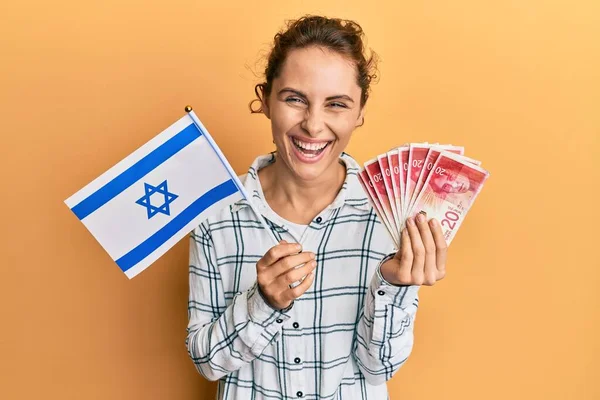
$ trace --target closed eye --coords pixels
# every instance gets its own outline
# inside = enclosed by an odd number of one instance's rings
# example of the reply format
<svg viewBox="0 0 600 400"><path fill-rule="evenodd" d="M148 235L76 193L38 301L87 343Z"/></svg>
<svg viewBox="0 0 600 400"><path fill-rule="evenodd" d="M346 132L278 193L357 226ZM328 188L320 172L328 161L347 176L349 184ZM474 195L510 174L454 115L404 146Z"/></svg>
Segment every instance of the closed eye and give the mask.
<svg viewBox="0 0 600 400"><path fill-rule="evenodd" d="M304 100L300 98L296 97L289 97L285 99L286 102L291 103L304 103Z"/></svg>
<svg viewBox="0 0 600 400"><path fill-rule="evenodd" d="M296 104L300 103L302 104L306 104L305 100L299 97L292 96L285 99L285 103ZM333 103L329 103L329 106L333 108L347 108L349 107L345 104L340 102L331 102Z"/></svg>

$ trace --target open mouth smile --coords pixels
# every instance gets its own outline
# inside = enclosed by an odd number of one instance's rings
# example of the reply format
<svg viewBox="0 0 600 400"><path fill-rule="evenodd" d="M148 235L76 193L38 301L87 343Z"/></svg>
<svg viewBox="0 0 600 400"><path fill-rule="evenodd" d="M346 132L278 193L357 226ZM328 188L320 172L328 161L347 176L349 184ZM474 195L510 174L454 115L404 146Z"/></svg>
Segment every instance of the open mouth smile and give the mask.
<svg viewBox="0 0 600 400"><path fill-rule="evenodd" d="M304 141L296 137L289 136L296 154L303 162L315 162L321 159L326 150L333 141L322 141L312 142Z"/></svg>

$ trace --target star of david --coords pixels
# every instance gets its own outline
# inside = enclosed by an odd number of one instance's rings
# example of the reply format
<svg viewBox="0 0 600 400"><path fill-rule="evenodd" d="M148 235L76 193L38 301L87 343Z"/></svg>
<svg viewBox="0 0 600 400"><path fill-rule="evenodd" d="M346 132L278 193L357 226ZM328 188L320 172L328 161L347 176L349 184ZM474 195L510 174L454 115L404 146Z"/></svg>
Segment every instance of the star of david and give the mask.
<svg viewBox="0 0 600 400"><path fill-rule="evenodd" d="M144 182L145 191L145 195L136 201L137 204L144 206L147 210L148 220L158 213L161 213L170 216L170 210L169 205L179 196L168 191L166 180L157 186L156 186ZM160 194L164 196L164 201L162 205L158 206L151 205L151 196L154 194Z"/></svg>

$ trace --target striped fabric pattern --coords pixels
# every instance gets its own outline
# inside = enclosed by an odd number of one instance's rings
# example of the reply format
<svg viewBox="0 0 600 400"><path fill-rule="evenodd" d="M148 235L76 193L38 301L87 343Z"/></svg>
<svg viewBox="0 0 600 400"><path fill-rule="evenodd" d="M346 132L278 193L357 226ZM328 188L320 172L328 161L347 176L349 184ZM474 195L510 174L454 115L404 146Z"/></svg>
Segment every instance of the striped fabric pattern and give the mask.
<svg viewBox="0 0 600 400"><path fill-rule="evenodd" d="M412 349L414 324L418 303L418 286L394 286L386 282L379 272L378 266L397 250L368 201L358 180L359 164L345 152L340 155L340 162L346 166L346 179L335 200L314 219L300 238L287 228L287 222L273 212L265 201L257 174L259 169L275 161L275 153L257 158L241 181L277 238L302 244L303 250L315 252L317 264L313 286L286 311L275 310L266 303L256 285L256 263L274 244L244 198L202 223L191 233L190 250L188 324L186 343L189 354L199 372L209 380L219 380L217 399L237 400L256 399L313 399L378 400L388 398L386 383L406 361Z"/></svg>

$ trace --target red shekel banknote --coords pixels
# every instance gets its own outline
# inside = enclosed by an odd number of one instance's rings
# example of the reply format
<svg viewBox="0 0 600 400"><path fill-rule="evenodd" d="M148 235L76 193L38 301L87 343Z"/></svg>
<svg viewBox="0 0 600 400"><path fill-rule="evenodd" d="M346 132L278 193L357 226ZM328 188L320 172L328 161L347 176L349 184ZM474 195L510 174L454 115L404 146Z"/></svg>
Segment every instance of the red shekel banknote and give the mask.
<svg viewBox="0 0 600 400"><path fill-rule="evenodd" d="M464 147L460 146L446 145L440 145L438 146L433 146L429 149L424 162L420 170L419 176L416 182L414 190L408 206L407 215L411 212L415 201L422 188L423 185L430 172L433 165L439 156L442 151L448 151L456 154L463 155L464 153Z"/></svg>
<svg viewBox="0 0 600 400"><path fill-rule="evenodd" d="M392 173L387 155L388 154L382 154L377 157L379 164L384 184L392 213L394 223L399 233L400 231L400 227L401 223L396 206L396 201L392 185Z"/></svg>
<svg viewBox="0 0 600 400"><path fill-rule="evenodd" d="M376 195L374 186L369 177L366 170L362 169L358 174L360 182L375 212L386 228L387 231L396 247L399 248L399 242L398 238L392 233L395 231L385 216L380 202L377 195Z"/></svg>
<svg viewBox="0 0 600 400"><path fill-rule="evenodd" d="M399 227L396 226L391 207L391 202L388 197L379 162L377 158L375 158L368 161L364 164L364 168L367 173L374 188L375 194L381 205L383 217L386 218L389 225L393 230L392 235L398 244L399 242L399 234L400 232Z"/></svg>
<svg viewBox="0 0 600 400"><path fill-rule="evenodd" d="M424 213L428 219L435 218L441 223L443 233L448 245L451 243L458 229L464 220L466 215L482 188L484 183L489 176L488 172L479 166L470 163L460 156L444 151L438 157L415 202L411 216L415 215L420 212Z"/></svg>
<svg viewBox="0 0 600 400"><path fill-rule="evenodd" d="M425 143L411 143L409 147L409 151L408 168L406 177L405 194L404 200L406 212L410 211L411 200L413 196L418 178L422 169L428 152L432 145Z"/></svg>

